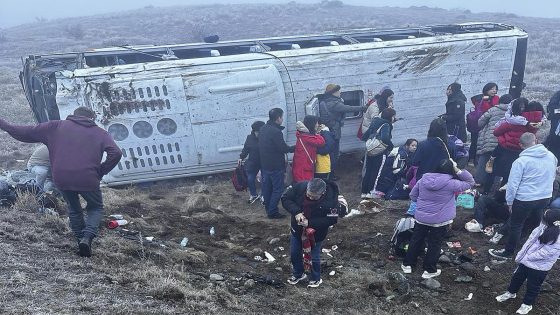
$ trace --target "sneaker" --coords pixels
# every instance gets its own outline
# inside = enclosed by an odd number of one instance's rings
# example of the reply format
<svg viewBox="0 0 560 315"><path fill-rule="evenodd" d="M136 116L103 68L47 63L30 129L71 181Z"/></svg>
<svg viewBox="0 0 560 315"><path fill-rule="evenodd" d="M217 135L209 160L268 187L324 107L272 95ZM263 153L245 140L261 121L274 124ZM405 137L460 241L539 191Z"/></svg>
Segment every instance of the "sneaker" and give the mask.
<svg viewBox="0 0 560 315"><path fill-rule="evenodd" d="M487 173L491 174L493 171L494 159L492 158L490 158L486 164L485 169L486 173Z"/></svg>
<svg viewBox="0 0 560 315"><path fill-rule="evenodd" d="M92 239L88 237L82 237L79 242L78 247L79 245L79 255L82 257L91 257L91 245Z"/></svg>
<svg viewBox="0 0 560 315"><path fill-rule="evenodd" d="M410 266L406 266L402 264L401 263L401 268L403 272L403 273L407 274L411 274L412 272L412 267Z"/></svg>
<svg viewBox="0 0 560 315"><path fill-rule="evenodd" d="M436 277L440 275L441 273L441 269L437 269L437 271L433 273L430 273L426 271L422 274L422 278L424 279L428 279Z"/></svg>
<svg viewBox="0 0 560 315"><path fill-rule="evenodd" d="M298 282L303 281L307 279L307 275L304 273L299 277L297 277L292 275L287 281L288 283L292 285L296 285Z"/></svg>
<svg viewBox="0 0 560 315"><path fill-rule="evenodd" d="M383 192L374 190L369 193L371 194L372 198L376 199L383 198L385 194Z"/></svg>
<svg viewBox="0 0 560 315"><path fill-rule="evenodd" d="M493 244L498 244L501 239L502 239L504 235L500 234L501 233L496 232L493 237L488 241Z"/></svg>
<svg viewBox="0 0 560 315"><path fill-rule="evenodd" d="M322 279L320 279L316 281L309 281L309 282L307 286L309 288L316 288L320 286L321 283L322 285Z"/></svg>
<svg viewBox="0 0 560 315"><path fill-rule="evenodd" d="M360 195L363 196L360 198L365 199L373 199L375 198L373 194L369 193L365 194Z"/></svg>
<svg viewBox="0 0 560 315"><path fill-rule="evenodd" d="M499 259L508 260L512 259L513 255L514 254L507 253L505 250L505 249L498 250L494 249L489 249L488 251L490 255L494 257Z"/></svg>
<svg viewBox="0 0 560 315"><path fill-rule="evenodd" d="M522 304L518 310L515 312L518 314L527 314L532 310L532 306L530 305Z"/></svg>
<svg viewBox="0 0 560 315"><path fill-rule="evenodd" d="M496 297L496 299L498 302L502 302L506 301L510 299L516 298L516 294L515 293L511 293L507 291L506 292Z"/></svg>
<svg viewBox="0 0 560 315"><path fill-rule="evenodd" d="M248 201L249 204L253 204L255 202L260 199L260 196L256 195L258 196L251 196Z"/></svg>
<svg viewBox="0 0 560 315"><path fill-rule="evenodd" d="M268 218L271 219L282 219L286 217L286 215L279 213L277 213L273 215L269 215Z"/></svg>

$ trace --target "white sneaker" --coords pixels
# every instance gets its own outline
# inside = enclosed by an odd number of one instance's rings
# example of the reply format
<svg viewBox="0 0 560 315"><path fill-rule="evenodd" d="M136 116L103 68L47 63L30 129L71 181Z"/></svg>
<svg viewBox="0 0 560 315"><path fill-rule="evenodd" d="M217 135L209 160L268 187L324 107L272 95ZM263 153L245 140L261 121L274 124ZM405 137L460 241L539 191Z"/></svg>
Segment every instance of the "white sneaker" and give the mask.
<svg viewBox="0 0 560 315"><path fill-rule="evenodd" d="M433 273L430 273L426 271L422 274L422 278L425 279L433 278L439 276L441 273L441 269L437 269L437 271Z"/></svg>
<svg viewBox="0 0 560 315"><path fill-rule="evenodd" d="M530 305L522 304L518 310L515 312L518 314L527 314L532 310L532 306Z"/></svg>
<svg viewBox="0 0 560 315"><path fill-rule="evenodd" d="M319 287L322 283L322 279L320 279L316 281L309 281L309 282L307 286L309 288L315 288Z"/></svg>
<svg viewBox="0 0 560 315"><path fill-rule="evenodd" d="M502 302L506 301L510 299L516 298L516 294L515 293L511 293L507 291L506 292L496 297L496 299L498 302Z"/></svg>
<svg viewBox="0 0 560 315"><path fill-rule="evenodd" d="M369 193L367 194L362 194L362 198L365 199L372 199L376 198L373 194Z"/></svg>
<svg viewBox="0 0 560 315"><path fill-rule="evenodd" d="M296 285L298 282L303 281L307 279L307 275L304 273L299 277L297 277L293 275L287 280L288 283L292 285Z"/></svg>
<svg viewBox="0 0 560 315"><path fill-rule="evenodd" d="M403 272L403 273L407 274L411 274L412 273L412 269L411 266L406 266L401 264L401 268Z"/></svg>
<svg viewBox="0 0 560 315"><path fill-rule="evenodd" d="M498 244L499 242L503 237L503 235L496 232L493 237L488 241L493 244Z"/></svg>
<svg viewBox="0 0 560 315"><path fill-rule="evenodd" d="M362 193L361 196L362 199L367 198L368 194Z"/></svg>

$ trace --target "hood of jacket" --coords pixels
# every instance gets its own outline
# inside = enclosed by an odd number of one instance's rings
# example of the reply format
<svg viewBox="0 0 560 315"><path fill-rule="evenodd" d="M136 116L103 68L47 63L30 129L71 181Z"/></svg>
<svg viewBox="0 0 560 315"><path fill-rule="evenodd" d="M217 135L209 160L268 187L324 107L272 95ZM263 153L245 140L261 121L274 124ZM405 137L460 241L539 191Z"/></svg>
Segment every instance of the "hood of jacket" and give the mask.
<svg viewBox="0 0 560 315"><path fill-rule="evenodd" d="M548 150L545 146L541 144L537 144L524 150L520 153L520 157L525 156L539 158L545 157L549 151Z"/></svg>
<svg viewBox="0 0 560 315"><path fill-rule="evenodd" d="M68 115L70 116L67 116L66 120L68 120L85 127L93 127L97 126L93 120L87 117L72 115Z"/></svg>
<svg viewBox="0 0 560 315"><path fill-rule="evenodd" d="M307 127L305 126L303 122L299 121L296 122L296 127L297 131L302 132L309 133L309 131Z"/></svg>
<svg viewBox="0 0 560 315"><path fill-rule="evenodd" d="M452 176L448 174L434 173L425 173L422 178L423 184L425 188L432 191L436 191L440 190L446 186L447 186L448 182L453 178Z"/></svg>

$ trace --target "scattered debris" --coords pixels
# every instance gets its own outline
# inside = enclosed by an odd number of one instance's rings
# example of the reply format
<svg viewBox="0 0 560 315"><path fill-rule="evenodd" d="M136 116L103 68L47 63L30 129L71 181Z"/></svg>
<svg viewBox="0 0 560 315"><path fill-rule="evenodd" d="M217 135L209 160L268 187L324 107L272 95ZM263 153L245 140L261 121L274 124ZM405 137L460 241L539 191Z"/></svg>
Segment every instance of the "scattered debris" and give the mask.
<svg viewBox="0 0 560 315"><path fill-rule="evenodd" d="M334 276L336 273L334 270L330 272L329 273L330 276Z"/></svg>
<svg viewBox="0 0 560 315"><path fill-rule="evenodd" d="M269 263L274 262L276 260L271 254L266 251L264 252L267 262Z"/></svg>
<svg viewBox="0 0 560 315"><path fill-rule="evenodd" d="M272 245L280 241L280 238L272 238L269 242L270 245Z"/></svg>
<svg viewBox="0 0 560 315"><path fill-rule="evenodd" d="M459 241L455 241L453 242L446 242L447 246L450 248L454 248L458 249L462 247L460 242Z"/></svg>
<svg viewBox="0 0 560 315"><path fill-rule="evenodd" d="M483 270L486 272L488 272L492 269L489 268L491 267L485 266Z"/></svg>
<svg viewBox="0 0 560 315"><path fill-rule="evenodd" d="M338 248L338 246L336 245L334 245L330 248L334 251L336 251Z"/></svg>
<svg viewBox="0 0 560 315"><path fill-rule="evenodd" d="M467 297L463 299L466 301L468 301L472 299L473 295L473 293L469 293Z"/></svg>
<svg viewBox="0 0 560 315"><path fill-rule="evenodd" d="M363 214L362 212L357 209L351 209L351 211L344 217L347 218L354 216Z"/></svg>
<svg viewBox="0 0 560 315"><path fill-rule="evenodd" d="M152 242L154 239L155 238L151 236L149 237L145 237L146 240L150 242Z"/></svg>
<svg viewBox="0 0 560 315"><path fill-rule="evenodd" d="M262 256L254 256L254 260L257 261L262 261L263 260Z"/></svg>
<svg viewBox="0 0 560 315"><path fill-rule="evenodd" d="M454 280L455 282L466 283L472 282L473 278L470 276L460 276L458 277Z"/></svg>
<svg viewBox="0 0 560 315"><path fill-rule="evenodd" d="M323 248L322 251L322 253L330 253L331 251L331 249Z"/></svg>
<svg viewBox="0 0 560 315"><path fill-rule="evenodd" d="M110 217L108 218L115 220L120 220L124 219L124 216L120 214L113 214L108 216Z"/></svg>
<svg viewBox="0 0 560 315"><path fill-rule="evenodd" d="M285 249L285 248L281 246L276 249L279 251L284 251Z"/></svg>
<svg viewBox="0 0 560 315"><path fill-rule="evenodd" d="M187 237L185 237L181 240L180 245L182 247L187 247L189 240Z"/></svg>
<svg viewBox="0 0 560 315"><path fill-rule="evenodd" d="M209 231L210 236L214 236L215 234L215 228L212 226Z"/></svg>
<svg viewBox="0 0 560 315"><path fill-rule="evenodd" d="M370 199L366 199L361 201L358 207L358 210L366 213L370 212L371 213L377 213L381 212L381 205L378 203Z"/></svg>
<svg viewBox="0 0 560 315"><path fill-rule="evenodd" d="M332 258L334 258L334 256L329 253L326 254L326 255Z"/></svg>
<svg viewBox="0 0 560 315"><path fill-rule="evenodd" d="M209 277L211 281L223 281L224 279L224 277L218 274L210 274L210 277Z"/></svg>
<svg viewBox="0 0 560 315"><path fill-rule="evenodd" d="M114 229L120 226L124 226L124 225L128 224L128 221L123 219L119 220L113 220L109 221L107 225L109 229Z"/></svg>
<svg viewBox="0 0 560 315"><path fill-rule="evenodd" d="M506 260L500 260L492 259L491 262L492 265L499 265L504 263L508 261Z"/></svg>

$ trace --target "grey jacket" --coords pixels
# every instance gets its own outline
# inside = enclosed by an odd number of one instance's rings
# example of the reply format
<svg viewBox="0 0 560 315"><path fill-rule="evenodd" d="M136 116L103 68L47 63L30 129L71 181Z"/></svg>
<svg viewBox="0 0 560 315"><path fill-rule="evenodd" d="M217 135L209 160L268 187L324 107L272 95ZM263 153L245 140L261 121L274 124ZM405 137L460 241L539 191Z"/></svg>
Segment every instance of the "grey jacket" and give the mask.
<svg viewBox="0 0 560 315"><path fill-rule="evenodd" d="M329 94L323 94L318 96L319 102L319 116L323 121L328 128L333 132L334 136L337 140L341 138L341 129L344 125L344 121L345 113L352 112L356 112L364 110L365 106L360 107L356 106L345 105L342 99L333 95Z"/></svg>
<svg viewBox="0 0 560 315"><path fill-rule="evenodd" d="M500 119L504 118L508 108L508 104L499 104L492 107L479 118L478 124L480 129L479 136L477 144L477 154L482 154L492 152L498 144L498 139L493 134L496 124Z"/></svg>

